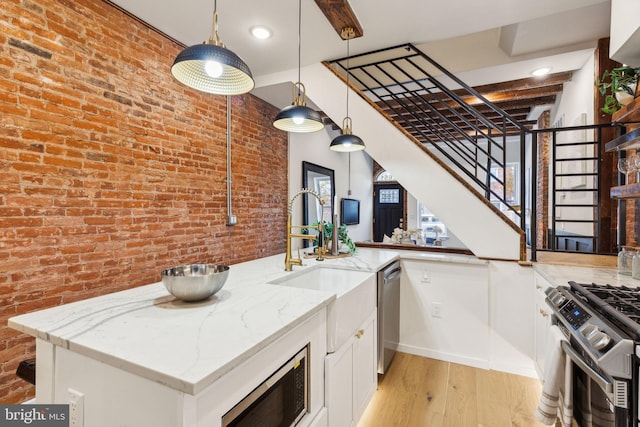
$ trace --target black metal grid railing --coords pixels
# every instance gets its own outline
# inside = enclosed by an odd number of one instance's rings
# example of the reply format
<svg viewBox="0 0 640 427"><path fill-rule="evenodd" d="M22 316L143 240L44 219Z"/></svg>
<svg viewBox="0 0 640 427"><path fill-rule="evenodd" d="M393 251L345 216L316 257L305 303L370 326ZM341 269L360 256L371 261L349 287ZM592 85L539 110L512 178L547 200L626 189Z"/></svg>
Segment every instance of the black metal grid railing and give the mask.
<svg viewBox="0 0 640 427"><path fill-rule="evenodd" d="M532 257L535 261L537 251L592 253L602 253L601 242L602 229L599 200L602 189L600 178L601 164L602 129L608 125L588 125L568 127L532 130L536 147L545 135L550 142L550 153L551 171L548 185L549 189L548 198L549 214L547 220L547 239L545 244L532 244ZM534 226L532 233L533 242L537 241L537 230ZM534 213L533 218L537 217L536 205L533 204ZM534 174L534 180L538 175ZM532 188L535 194L536 188Z"/></svg>
<svg viewBox="0 0 640 427"><path fill-rule="evenodd" d="M517 217L519 225L524 229L525 219L520 213L519 204L508 192L507 178L507 138L520 138L519 146L524 147L524 127L428 56L411 44L408 44L350 57L347 70L347 58L330 61L339 73L350 73L350 79L361 93L378 105L389 119L396 122L418 141L427 144L478 188L492 202L503 206ZM498 115L499 120L489 119L469 103L469 99L478 100Z"/></svg>
<svg viewBox="0 0 640 427"><path fill-rule="evenodd" d="M347 69L347 57L329 62L336 71L344 75L348 72L354 86L362 95L374 102L388 119L397 123L417 141L431 149L477 188L493 204L501 206L526 234L527 244L531 246L531 259L536 261L536 251L555 251L601 253L600 192L602 129L609 125L590 125L534 130L529 130L411 44L406 44L350 57ZM544 134L550 134L551 153L549 177L548 224L546 243L539 246L537 232L537 181L538 147ZM493 119L482 113L473 105L481 105L483 109L491 111ZM518 170L509 170L511 164L518 164ZM517 189L509 183L509 178L517 182Z"/></svg>

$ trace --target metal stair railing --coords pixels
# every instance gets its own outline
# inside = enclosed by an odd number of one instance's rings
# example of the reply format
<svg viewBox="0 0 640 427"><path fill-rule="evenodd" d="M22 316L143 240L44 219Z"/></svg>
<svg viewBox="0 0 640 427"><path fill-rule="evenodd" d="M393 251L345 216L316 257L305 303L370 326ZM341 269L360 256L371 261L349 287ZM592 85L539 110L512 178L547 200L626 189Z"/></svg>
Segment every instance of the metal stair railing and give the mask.
<svg viewBox="0 0 640 427"><path fill-rule="evenodd" d="M341 75L348 73L355 89L378 106L389 120L396 122L420 143L427 145L478 189L480 193L494 204L502 204L514 216L521 229L525 229L525 217L518 201L513 199L508 192L507 178L508 138L516 138L521 156L520 160L524 160L526 128L417 48L411 43L349 57L349 66L347 70L347 57L328 62ZM483 114L466 100L474 100L489 108L498 119L490 118ZM518 190L524 198L524 179L525 167L519 169L521 186Z"/></svg>
<svg viewBox="0 0 640 427"><path fill-rule="evenodd" d="M532 203L532 218L539 218L537 210L539 206L548 206L548 215L543 215L542 222L546 236L538 236L537 226L531 228L531 259L536 262L536 251L584 253L596 254L609 253L602 246L603 227L599 203L603 190L600 175L602 171L601 149L603 142L602 130L610 125L602 124L531 130L533 142L533 165L538 163L536 147L541 144L544 137L549 141L549 155L550 169L548 186L549 192L542 195L547 199L542 203ZM532 168L532 182L538 182L537 168ZM532 199L536 197L535 186L532 190Z"/></svg>

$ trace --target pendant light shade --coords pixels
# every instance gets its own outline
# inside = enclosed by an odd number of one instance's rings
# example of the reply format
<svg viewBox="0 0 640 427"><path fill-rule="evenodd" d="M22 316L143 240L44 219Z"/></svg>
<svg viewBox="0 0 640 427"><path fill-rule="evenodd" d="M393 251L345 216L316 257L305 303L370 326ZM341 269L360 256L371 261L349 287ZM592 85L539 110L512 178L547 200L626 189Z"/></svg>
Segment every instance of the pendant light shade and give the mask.
<svg viewBox="0 0 640 427"><path fill-rule="evenodd" d="M214 9L212 34L208 41L198 45L187 47L177 56L171 69L172 75L180 82L190 87L203 92L222 95L237 95L246 93L252 90L255 84L250 70L246 63L237 55L226 48L219 38L217 32L217 13Z"/></svg>
<svg viewBox="0 0 640 427"><path fill-rule="evenodd" d="M353 29L349 27L342 29L342 38L347 40L347 64L346 68L347 76L346 116L343 120L341 135L338 136L333 139L330 145L330 150L340 152L350 152L363 150L365 149L365 145L362 139L352 133L352 121L349 115L349 77L350 73L349 60L350 56L349 49L349 40L354 37L355 33Z"/></svg>
<svg viewBox="0 0 640 427"><path fill-rule="evenodd" d="M333 139L330 145L330 150L340 152L350 152L364 150L365 146L363 140L356 135L352 135L351 124L351 118L347 116L343 120L343 128L341 134Z"/></svg>
<svg viewBox="0 0 640 427"><path fill-rule="evenodd" d="M301 0L299 0L298 17L298 80L293 87L293 104L284 108L277 114L273 124L278 129L290 132L302 133L319 131L324 128L324 123L320 113L306 106L306 90L300 79L301 34Z"/></svg>
<svg viewBox="0 0 640 427"><path fill-rule="evenodd" d="M297 91L292 105L283 108L277 115L273 124L278 129L290 132L296 132L301 133L318 131L324 128L324 124L320 113L306 106L305 97L306 99L305 87L301 82L297 82L294 86L294 93Z"/></svg>

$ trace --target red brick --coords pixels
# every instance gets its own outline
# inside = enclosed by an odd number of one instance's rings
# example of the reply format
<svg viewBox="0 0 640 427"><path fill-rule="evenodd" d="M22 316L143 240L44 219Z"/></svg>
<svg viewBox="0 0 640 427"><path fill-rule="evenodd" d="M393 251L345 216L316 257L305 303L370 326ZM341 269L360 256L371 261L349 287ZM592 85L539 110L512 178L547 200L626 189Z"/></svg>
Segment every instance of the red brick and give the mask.
<svg viewBox="0 0 640 427"><path fill-rule="evenodd" d="M277 109L250 95L233 97L233 199L240 224L231 228L226 226L226 184L222 178L226 173L226 100L186 89L174 81L166 67L182 48L103 2L87 0L6 0L3 4L5 19L20 25L0 35L0 46L7 46L7 37L13 37L54 55L49 60L10 46L0 61L0 106L6 126L0 128L3 191L0 200L0 226L2 273L0 280L0 324L6 325L6 317L158 281L161 269L181 263L207 260L231 264L283 252L287 191L287 135L271 127ZM33 354L33 339L0 325L0 402L15 402L33 393L31 386L1 374L15 365L19 357ZM255 243L255 229L266 227L267 242ZM270 197L264 197L264 187L269 187ZM76 48L82 35L83 49ZM250 242L238 248L237 241Z"/></svg>

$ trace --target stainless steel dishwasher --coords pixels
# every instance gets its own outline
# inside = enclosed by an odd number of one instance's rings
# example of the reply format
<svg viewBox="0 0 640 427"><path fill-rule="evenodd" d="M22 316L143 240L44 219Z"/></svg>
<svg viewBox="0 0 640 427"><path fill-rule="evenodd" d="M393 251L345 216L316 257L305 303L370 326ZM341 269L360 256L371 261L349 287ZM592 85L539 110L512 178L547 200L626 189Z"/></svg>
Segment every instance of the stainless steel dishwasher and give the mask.
<svg viewBox="0 0 640 427"><path fill-rule="evenodd" d="M398 347L400 323L399 319L400 305L400 281L401 269L399 261L395 261L385 267L378 272L377 283L378 334L378 373L383 374L387 371Z"/></svg>

